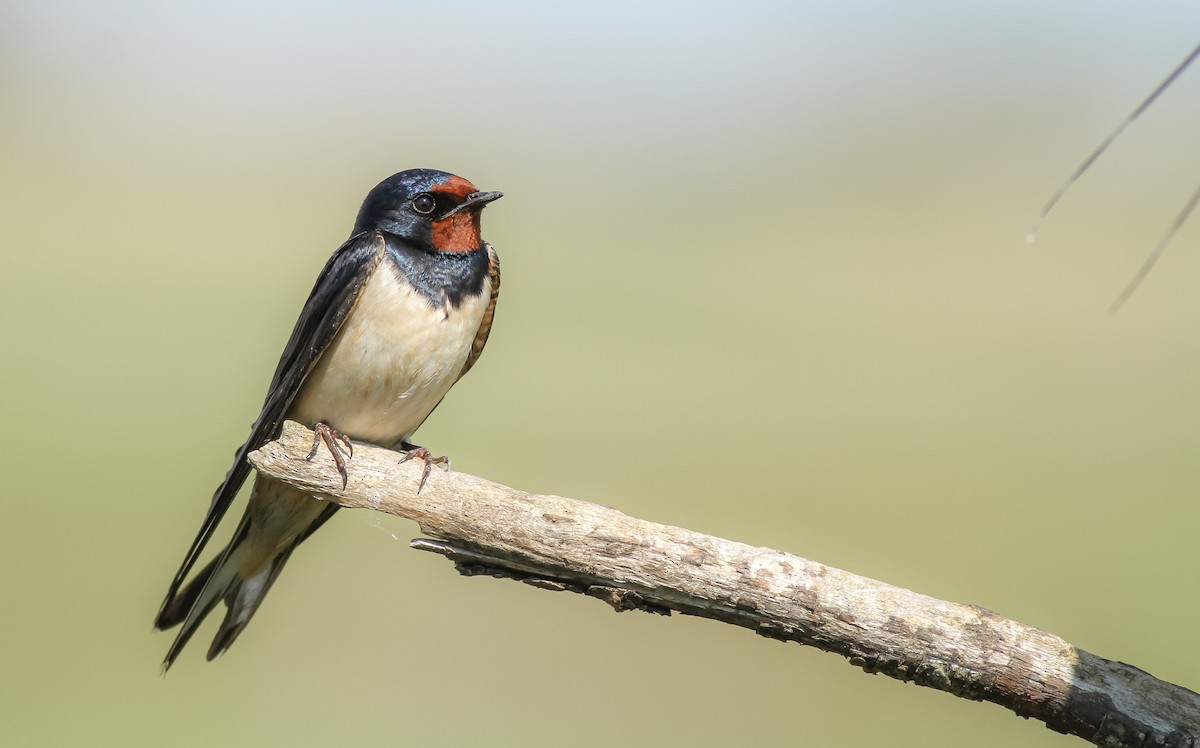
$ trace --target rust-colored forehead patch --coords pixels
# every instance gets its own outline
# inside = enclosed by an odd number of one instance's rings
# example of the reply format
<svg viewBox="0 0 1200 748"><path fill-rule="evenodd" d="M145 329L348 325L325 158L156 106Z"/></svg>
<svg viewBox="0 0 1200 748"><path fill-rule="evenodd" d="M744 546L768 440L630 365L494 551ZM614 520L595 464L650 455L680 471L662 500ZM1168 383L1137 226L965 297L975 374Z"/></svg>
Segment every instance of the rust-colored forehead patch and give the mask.
<svg viewBox="0 0 1200 748"><path fill-rule="evenodd" d="M431 188L431 192L448 195L460 199L464 199L469 195L478 191L476 187L466 179L452 174L446 181L436 185Z"/></svg>
<svg viewBox="0 0 1200 748"><path fill-rule="evenodd" d="M471 206L475 209L470 208L455 213L446 218L432 223L432 239L435 248L441 251L467 252L477 249L482 245L480 226L480 213L479 206ZM474 187L470 187L472 192L476 191Z"/></svg>

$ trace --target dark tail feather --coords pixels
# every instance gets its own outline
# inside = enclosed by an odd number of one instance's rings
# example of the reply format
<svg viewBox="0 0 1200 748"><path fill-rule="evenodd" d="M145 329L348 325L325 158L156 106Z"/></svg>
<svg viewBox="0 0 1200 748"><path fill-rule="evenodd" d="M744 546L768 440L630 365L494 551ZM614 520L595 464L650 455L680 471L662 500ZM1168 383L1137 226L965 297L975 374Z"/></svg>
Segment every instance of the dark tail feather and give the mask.
<svg viewBox="0 0 1200 748"><path fill-rule="evenodd" d="M236 578L224 595L227 611L216 636L207 653L208 662L228 649L249 622L287 561L295 547L293 545L271 561L268 567L249 579Z"/></svg>
<svg viewBox="0 0 1200 748"><path fill-rule="evenodd" d="M224 554L224 550L207 565L185 586L177 592L175 596L165 600L153 624L157 630L167 630L183 622L194 606L200 595Z"/></svg>
<svg viewBox="0 0 1200 748"><path fill-rule="evenodd" d="M236 572L241 559L245 533L239 533L231 543L170 601L164 605L156 621L156 626L162 630L183 623L164 660L162 668L164 674L170 667L203 621L221 599L225 599L241 587L242 581Z"/></svg>
<svg viewBox="0 0 1200 748"><path fill-rule="evenodd" d="M228 647L246 625L290 554L290 548L274 559L259 573L248 579L243 579L239 573L248 542L248 520L244 519L230 544L171 599L163 605L154 625L160 629L170 628L178 624L182 625L163 662L163 673L167 671L209 613L223 600L229 609L208 656L209 660Z"/></svg>
<svg viewBox="0 0 1200 748"><path fill-rule="evenodd" d="M228 608L220 628L207 653L207 660L212 660L229 648L251 619L296 547L324 524L340 506L329 502L314 521L290 546L271 561L268 567L249 579L235 578L235 582L225 592L224 599Z"/></svg>
<svg viewBox="0 0 1200 748"><path fill-rule="evenodd" d="M164 660L162 669L165 674L202 622L222 599L228 608L217 634L206 656L210 661L230 647L249 622L297 545L323 524L339 506L331 503L304 533L252 577L243 579L238 572L248 544L248 519L244 518L229 545L172 598L163 605L155 621L156 628L163 630L182 625Z"/></svg>

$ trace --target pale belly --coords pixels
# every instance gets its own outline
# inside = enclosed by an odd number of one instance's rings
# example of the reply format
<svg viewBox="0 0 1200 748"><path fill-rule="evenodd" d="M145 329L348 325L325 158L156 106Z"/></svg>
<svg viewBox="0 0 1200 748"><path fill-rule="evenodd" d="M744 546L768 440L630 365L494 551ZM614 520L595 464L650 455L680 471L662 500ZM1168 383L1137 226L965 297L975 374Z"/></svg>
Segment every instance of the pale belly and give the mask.
<svg viewBox="0 0 1200 748"><path fill-rule="evenodd" d="M491 292L487 286L478 298L464 299L459 308L431 308L429 302L406 283L395 281L395 269L384 259L368 281L350 315L306 379L286 416L310 426L320 421L355 439L387 445L408 439L458 379L479 328Z"/></svg>

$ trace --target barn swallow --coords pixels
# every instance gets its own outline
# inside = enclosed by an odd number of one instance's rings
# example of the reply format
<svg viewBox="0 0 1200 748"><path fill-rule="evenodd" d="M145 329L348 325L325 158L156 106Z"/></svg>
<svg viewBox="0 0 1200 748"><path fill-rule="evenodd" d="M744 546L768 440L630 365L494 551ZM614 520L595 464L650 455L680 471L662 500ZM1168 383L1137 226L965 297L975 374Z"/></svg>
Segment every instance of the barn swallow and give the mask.
<svg viewBox="0 0 1200 748"><path fill-rule="evenodd" d="M436 170L414 169L393 175L371 190L361 207L350 238L330 257L309 295L272 378L261 413L212 500L201 527L170 587L154 624L161 631L183 623L163 662L165 673L206 616L222 600L228 609L206 657L210 660L227 649L246 626L295 548L332 516L339 507L283 483L257 476L244 514L228 545L185 585L186 578L251 470L247 455L278 435L284 419L305 423L316 432L310 460L322 443L330 450L345 484L347 458L352 459L351 439L409 450L404 457L424 460L423 486L431 464L444 461L407 441L461 376L471 369L486 344L492 324L500 282L498 255L481 237L480 211L502 193L480 191L464 178Z"/></svg>

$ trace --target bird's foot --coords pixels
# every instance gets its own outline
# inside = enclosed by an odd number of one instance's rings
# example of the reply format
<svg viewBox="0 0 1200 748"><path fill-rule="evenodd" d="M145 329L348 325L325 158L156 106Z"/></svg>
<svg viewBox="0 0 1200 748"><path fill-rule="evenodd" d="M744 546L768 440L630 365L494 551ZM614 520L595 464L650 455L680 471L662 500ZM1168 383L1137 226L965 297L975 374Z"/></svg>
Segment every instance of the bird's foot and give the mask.
<svg viewBox="0 0 1200 748"><path fill-rule="evenodd" d="M450 458L445 455L433 458L426 448L402 442L401 446L406 452L399 462L403 463L415 459L421 460L424 464L422 475L417 491L418 495L425 485L434 464L442 465L448 471L450 466Z"/></svg>
<svg viewBox="0 0 1200 748"><path fill-rule="evenodd" d="M324 422L317 422L314 427L314 439L312 447L305 459L311 461L316 454L322 442L326 445L330 452L343 482L342 488L345 489L348 481L348 476L346 468L345 457L352 457L353 451L349 437L337 431Z"/></svg>

